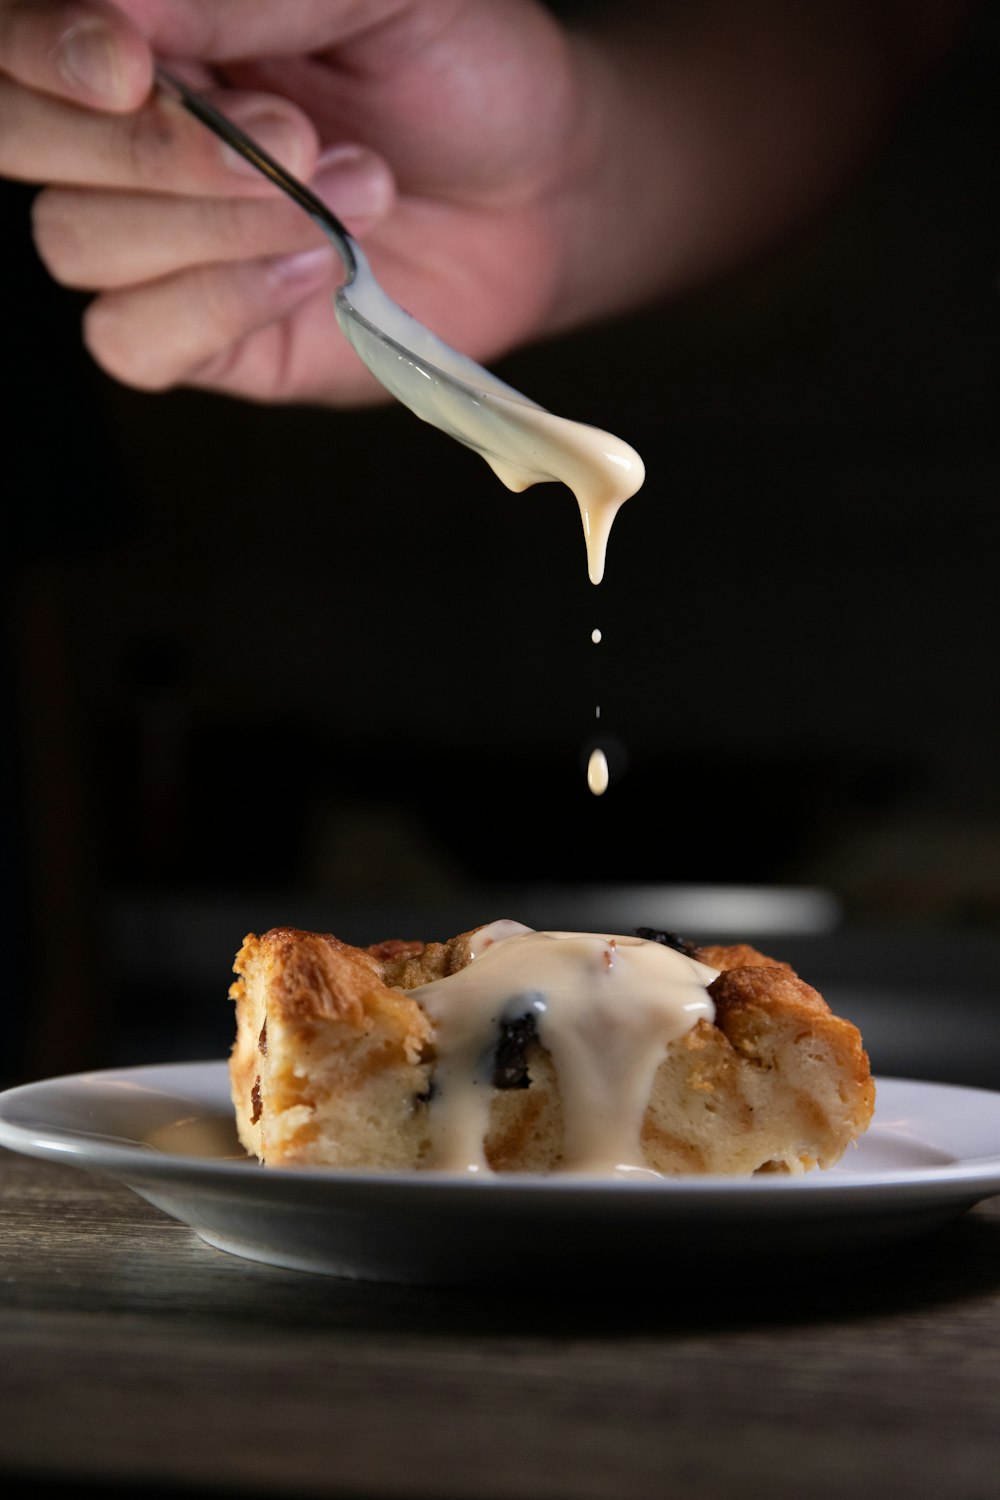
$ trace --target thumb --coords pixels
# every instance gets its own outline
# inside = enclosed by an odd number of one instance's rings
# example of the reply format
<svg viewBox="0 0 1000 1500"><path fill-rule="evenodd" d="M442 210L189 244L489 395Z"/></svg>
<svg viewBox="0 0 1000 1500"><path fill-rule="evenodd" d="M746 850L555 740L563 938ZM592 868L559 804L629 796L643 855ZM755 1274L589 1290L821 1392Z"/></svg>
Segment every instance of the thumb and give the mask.
<svg viewBox="0 0 1000 1500"><path fill-rule="evenodd" d="M220 63L258 58L295 56L348 42L400 13L399 0L279 0L213 0L209 5L203 0L117 0L121 10L148 39L154 50L168 57Z"/></svg>
<svg viewBox="0 0 1000 1500"><path fill-rule="evenodd" d="M0 65L5 76L41 92L112 111L129 111L138 108L149 92L152 83L153 63L149 45L135 21L106 0L60 0L46 5L16 3L0 5Z"/></svg>

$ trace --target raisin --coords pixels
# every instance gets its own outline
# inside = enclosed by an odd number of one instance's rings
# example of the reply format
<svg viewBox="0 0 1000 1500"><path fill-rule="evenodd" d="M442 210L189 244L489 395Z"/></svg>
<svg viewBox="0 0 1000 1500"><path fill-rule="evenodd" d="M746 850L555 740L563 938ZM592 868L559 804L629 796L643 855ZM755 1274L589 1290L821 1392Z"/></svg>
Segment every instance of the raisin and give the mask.
<svg viewBox="0 0 1000 1500"><path fill-rule="evenodd" d="M689 957L694 957L696 950L696 945L691 943L672 932L646 927L639 927L635 929L635 936L648 941L652 941L671 948Z"/></svg>
<svg viewBox="0 0 1000 1500"><path fill-rule="evenodd" d="M251 1091L251 1100L253 1107L251 1118L251 1124L256 1124L262 1116L263 1110L263 1106L260 1089L261 1078L258 1074Z"/></svg>
<svg viewBox="0 0 1000 1500"><path fill-rule="evenodd" d="M530 1086L530 1077L527 1062L527 1050L537 1037L537 1028L534 1014L528 1013L512 1021L501 1020L494 1056L492 1082L497 1090L524 1089Z"/></svg>

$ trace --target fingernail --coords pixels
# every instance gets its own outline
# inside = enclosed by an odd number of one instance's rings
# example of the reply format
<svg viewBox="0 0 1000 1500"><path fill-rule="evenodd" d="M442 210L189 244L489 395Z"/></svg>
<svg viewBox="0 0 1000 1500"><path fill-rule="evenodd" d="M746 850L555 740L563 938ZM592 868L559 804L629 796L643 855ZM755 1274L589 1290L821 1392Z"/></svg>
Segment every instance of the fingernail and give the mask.
<svg viewBox="0 0 1000 1500"><path fill-rule="evenodd" d="M319 159L312 183L313 190L337 215L351 221L382 219L391 206L394 190L391 174L380 157L361 147L347 145L328 149Z"/></svg>
<svg viewBox="0 0 1000 1500"><path fill-rule="evenodd" d="M279 286L319 284L329 276L338 260L331 245L323 245L309 250L271 259L267 267L269 278Z"/></svg>
<svg viewBox="0 0 1000 1500"><path fill-rule="evenodd" d="M72 27L61 39L58 45L57 62L61 74L71 86L107 103L114 104L124 100L124 85L125 81L117 39L109 27L98 19L86 19Z"/></svg>
<svg viewBox="0 0 1000 1500"><path fill-rule="evenodd" d="M281 165L293 171L298 169L302 134L290 120L275 111L268 110L246 117L240 116L238 123L263 149ZM223 159L227 169L238 175L261 181L259 170L229 145L222 145Z"/></svg>

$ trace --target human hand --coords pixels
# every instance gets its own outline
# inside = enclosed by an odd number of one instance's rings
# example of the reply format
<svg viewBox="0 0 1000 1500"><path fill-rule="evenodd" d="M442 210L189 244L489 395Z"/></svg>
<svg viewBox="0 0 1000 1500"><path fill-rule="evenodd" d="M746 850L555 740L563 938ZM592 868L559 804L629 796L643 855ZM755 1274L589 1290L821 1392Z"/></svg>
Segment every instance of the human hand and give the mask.
<svg viewBox="0 0 1000 1500"><path fill-rule="evenodd" d="M576 196L587 179L592 146L579 58L569 38L534 0L427 0L403 5L382 0L221 0L0 0L0 174L42 185L33 211L39 255L57 282L95 293L85 315L84 338L96 361L113 376L139 388L200 387L258 400L355 404L385 397L336 327L331 293L343 270L311 220L183 110L151 87L154 53L199 88L323 198L365 246L376 275L394 298L462 352L487 362L554 319Z"/></svg>

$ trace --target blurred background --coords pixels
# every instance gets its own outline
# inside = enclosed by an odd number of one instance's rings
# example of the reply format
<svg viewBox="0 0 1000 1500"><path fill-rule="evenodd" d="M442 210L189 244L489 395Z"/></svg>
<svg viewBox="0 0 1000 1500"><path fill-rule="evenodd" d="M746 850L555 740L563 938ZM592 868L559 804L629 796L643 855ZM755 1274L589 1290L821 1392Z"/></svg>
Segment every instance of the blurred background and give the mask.
<svg viewBox="0 0 1000 1500"><path fill-rule="evenodd" d="M863 1028L877 1070L1000 1086L1000 609L996 596L1000 454L1000 6L987 5L967 42L902 119L889 145L822 219L741 270L654 309L515 354L493 368L548 408L620 433L645 456L648 482L616 521L601 588L587 582L582 530L570 492L551 485L511 496L478 458L396 406L361 413L259 408L186 391L149 396L117 386L90 363L79 338L82 298L55 287L36 261L27 229L31 189L0 182L6 298L3 339L5 636L2 834L7 892L3 1083L88 1067L222 1055L231 1040L230 965L245 932L282 924L318 927L353 941L441 937L504 914L539 926L667 926L693 937L746 937L791 962ZM612 784L602 799L588 794L584 766L598 737L608 754Z"/></svg>

